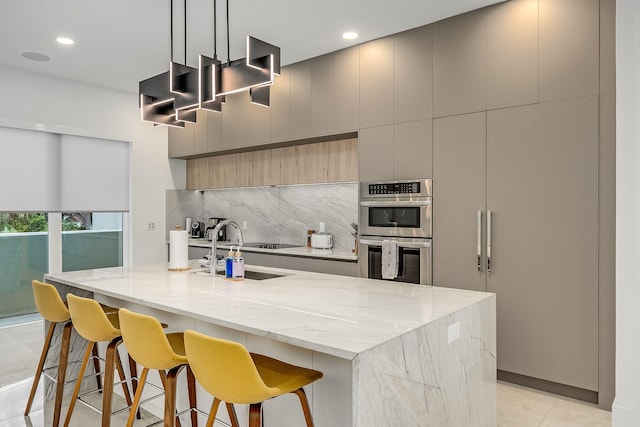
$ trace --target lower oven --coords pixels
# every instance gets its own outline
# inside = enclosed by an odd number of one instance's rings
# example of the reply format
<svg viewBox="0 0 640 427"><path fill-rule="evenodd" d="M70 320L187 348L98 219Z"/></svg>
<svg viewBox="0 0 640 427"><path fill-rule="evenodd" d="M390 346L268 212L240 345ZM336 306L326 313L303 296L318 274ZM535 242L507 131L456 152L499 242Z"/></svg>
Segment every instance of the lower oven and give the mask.
<svg viewBox="0 0 640 427"><path fill-rule="evenodd" d="M394 281L428 285L432 285L432 239L418 238L367 236L362 236L359 240L359 264L360 276L375 279L382 279L382 244L384 240L392 240L397 242L398 254L398 274Z"/></svg>

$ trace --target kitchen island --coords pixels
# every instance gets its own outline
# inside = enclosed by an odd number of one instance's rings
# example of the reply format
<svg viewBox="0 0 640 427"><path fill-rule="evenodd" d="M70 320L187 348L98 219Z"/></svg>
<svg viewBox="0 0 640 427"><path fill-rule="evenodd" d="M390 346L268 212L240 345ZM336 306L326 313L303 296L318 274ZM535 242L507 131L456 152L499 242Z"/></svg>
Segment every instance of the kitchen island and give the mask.
<svg viewBox="0 0 640 427"><path fill-rule="evenodd" d="M61 292L88 293L101 302L154 315L170 325L170 330L194 329L204 333L240 342L250 350L324 372L324 378L309 387L308 394L317 427L436 426L496 426L496 383L495 294L262 267L249 267L248 271L276 274L274 279L233 282L201 272L194 260L191 271L169 272L165 265L108 268L46 275L46 281L55 284ZM265 426L303 426L303 417L294 395L265 402ZM205 409L210 399L202 392L197 396ZM238 408L241 422L246 422L245 410Z"/></svg>

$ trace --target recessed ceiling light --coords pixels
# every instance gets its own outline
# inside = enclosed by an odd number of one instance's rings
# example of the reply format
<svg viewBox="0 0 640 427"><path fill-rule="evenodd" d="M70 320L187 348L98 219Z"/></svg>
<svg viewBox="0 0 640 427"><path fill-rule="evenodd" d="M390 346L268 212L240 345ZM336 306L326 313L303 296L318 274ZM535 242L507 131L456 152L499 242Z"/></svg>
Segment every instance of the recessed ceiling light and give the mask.
<svg viewBox="0 0 640 427"><path fill-rule="evenodd" d="M341 36L346 40L352 40L357 38L358 37L358 33L354 32L346 32Z"/></svg>
<svg viewBox="0 0 640 427"><path fill-rule="evenodd" d="M50 59L50 57L44 54L36 52L23 52L22 55L24 58L35 61L39 61L43 62L51 60Z"/></svg>
<svg viewBox="0 0 640 427"><path fill-rule="evenodd" d="M55 40L59 43L65 45L72 45L74 44L74 40L71 39L66 37L59 37Z"/></svg>

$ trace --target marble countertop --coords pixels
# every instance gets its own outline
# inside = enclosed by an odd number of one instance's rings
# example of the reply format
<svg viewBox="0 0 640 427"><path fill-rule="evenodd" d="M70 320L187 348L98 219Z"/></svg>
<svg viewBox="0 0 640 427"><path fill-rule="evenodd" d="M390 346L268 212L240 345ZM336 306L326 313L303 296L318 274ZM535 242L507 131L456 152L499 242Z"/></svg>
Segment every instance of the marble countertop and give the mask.
<svg viewBox="0 0 640 427"><path fill-rule="evenodd" d="M167 270L167 264L86 270L45 275L45 279L104 295L223 326L351 360L358 354L466 307L490 298L495 298L495 294L316 273L251 266L247 270L281 274L282 277L264 280L229 281L220 276L213 278L198 267L196 261L191 261L191 271L176 272Z"/></svg>
<svg viewBox="0 0 640 427"><path fill-rule="evenodd" d="M240 249L244 252L262 253L274 255L281 255L323 259L332 260L354 262L358 261L358 255L350 251L330 249L315 249L304 246L298 247L275 249L248 247L243 247ZM204 239L189 239L188 244L193 247L198 247L211 248L211 241ZM237 246L229 242L219 242L217 247L220 249L229 249L231 245Z"/></svg>

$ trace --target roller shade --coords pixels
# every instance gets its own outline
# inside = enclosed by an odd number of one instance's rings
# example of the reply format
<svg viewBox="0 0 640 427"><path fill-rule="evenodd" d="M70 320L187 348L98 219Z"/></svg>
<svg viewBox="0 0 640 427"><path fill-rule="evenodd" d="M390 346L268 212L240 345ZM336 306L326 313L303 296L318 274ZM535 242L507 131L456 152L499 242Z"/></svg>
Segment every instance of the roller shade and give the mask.
<svg viewBox="0 0 640 427"><path fill-rule="evenodd" d="M62 135L61 140L61 210L67 212L104 211L129 211L129 146L128 142Z"/></svg>
<svg viewBox="0 0 640 427"><path fill-rule="evenodd" d="M109 211L129 211L129 142L124 142L84 137L80 137L4 127L0 127L0 211L10 212Z"/></svg>

